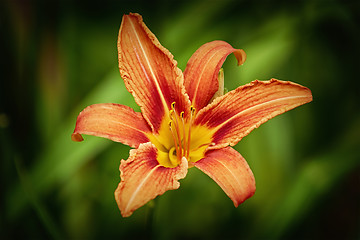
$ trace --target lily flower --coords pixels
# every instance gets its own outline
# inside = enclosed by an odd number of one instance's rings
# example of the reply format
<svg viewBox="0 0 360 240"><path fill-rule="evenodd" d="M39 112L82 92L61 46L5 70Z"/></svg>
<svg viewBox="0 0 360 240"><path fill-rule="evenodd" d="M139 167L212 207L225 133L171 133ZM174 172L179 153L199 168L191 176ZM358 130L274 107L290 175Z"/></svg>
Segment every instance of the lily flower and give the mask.
<svg viewBox="0 0 360 240"><path fill-rule="evenodd" d="M133 148L127 160L120 160L120 174L121 180L115 192L115 198L122 215L127 217L144 204L167 191L179 188L179 180L185 177L189 167L198 168L217 183L233 202L236 207L255 193L255 182L253 174L245 159L232 147L253 130L268 120L293 108L312 101L312 95L309 89L295 83L273 79L266 81L254 81L225 94L218 94L219 85L223 80L221 66L229 54L234 53L239 65L244 63L246 55L243 50L234 48L224 41L215 41L204 44L191 57L183 73L179 68L171 53L161 45L153 33L146 27L140 14L123 15L117 43L120 74L128 91L134 96L136 103L140 106L141 114L124 105L109 103L92 105L84 109L78 116L72 140L83 141L82 134L98 136L128 145Z"/></svg>

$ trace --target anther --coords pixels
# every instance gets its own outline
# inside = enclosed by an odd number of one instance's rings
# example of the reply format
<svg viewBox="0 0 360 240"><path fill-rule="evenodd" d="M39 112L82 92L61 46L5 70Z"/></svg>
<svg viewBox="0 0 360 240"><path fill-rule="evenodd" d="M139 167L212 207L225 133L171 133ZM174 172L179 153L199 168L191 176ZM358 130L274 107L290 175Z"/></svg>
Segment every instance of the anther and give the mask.
<svg viewBox="0 0 360 240"><path fill-rule="evenodd" d="M183 110L180 114L181 118L184 118L184 112Z"/></svg>

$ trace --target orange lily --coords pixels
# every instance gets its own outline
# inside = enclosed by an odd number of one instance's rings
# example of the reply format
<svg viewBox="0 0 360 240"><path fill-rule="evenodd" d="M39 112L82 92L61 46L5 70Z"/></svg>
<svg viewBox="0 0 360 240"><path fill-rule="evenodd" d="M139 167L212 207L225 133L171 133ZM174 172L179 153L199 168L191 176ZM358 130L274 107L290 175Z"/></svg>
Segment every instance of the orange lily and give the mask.
<svg viewBox="0 0 360 240"><path fill-rule="evenodd" d="M179 180L185 177L189 168L195 166L214 180L230 198L236 207L255 193L255 182L253 174L244 158L231 147L237 143L254 129L271 118L313 100L310 89L297 84L273 79L269 81L254 81L227 93L212 100L219 88L219 84L223 79L220 68L228 55L233 52L240 66L247 58L243 50L234 48L226 42L220 41L209 42L200 47L189 60L184 73L177 67L177 63L169 51L163 47L142 21L142 17L137 14L124 15L119 32L118 45L119 69L127 89L134 97L141 109L141 113L134 112L131 108L118 104L94 104L84 109L78 116L72 140L83 141L81 134L93 135L107 138L133 147L127 160L121 160L120 169L121 182L115 192L115 198L123 216L127 217L144 204L167 191L179 188Z"/></svg>

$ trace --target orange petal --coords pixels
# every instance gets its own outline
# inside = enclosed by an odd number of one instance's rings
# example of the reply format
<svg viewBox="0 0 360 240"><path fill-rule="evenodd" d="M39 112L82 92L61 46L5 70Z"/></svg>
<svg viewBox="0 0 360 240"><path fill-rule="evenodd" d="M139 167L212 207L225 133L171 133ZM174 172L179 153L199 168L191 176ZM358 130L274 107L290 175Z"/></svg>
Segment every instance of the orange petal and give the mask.
<svg viewBox="0 0 360 240"><path fill-rule="evenodd" d="M255 184L255 180L252 172L250 168L244 158L235 150L230 147L227 147L222 149L213 150L206 153L206 157L192 164L198 168L214 180L223 190L230 198L233 202L236 207L254 194L256 189Z"/></svg>
<svg viewBox="0 0 360 240"><path fill-rule="evenodd" d="M92 135L102 137L131 146L136 148L142 143L148 142L149 140L146 134L152 132L140 113L135 112L129 107L118 104L107 103L105 104L96 104L86 107L78 116L75 129L71 139L74 141L83 141L82 134Z"/></svg>
<svg viewBox="0 0 360 240"><path fill-rule="evenodd" d="M230 53L234 53L238 61L238 65L244 64L246 57L245 52L241 49L235 49L229 44L223 41L212 41L201 46L192 56L188 62L185 71L184 70L185 86L186 90L194 107L199 110L208 104L210 100L217 91L219 86L218 81L218 74L221 67L226 58Z"/></svg>
<svg viewBox="0 0 360 240"><path fill-rule="evenodd" d="M155 133L158 133L163 117L171 108L171 103L176 102L175 108L178 112L187 111L190 107L190 102L183 86L183 75L172 55L168 50L161 45L155 36L146 26L143 22L141 16L137 14L131 14L129 15L124 15L119 33L118 42L118 52L120 73L129 92L132 93L144 116L153 129Z"/></svg>
<svg viewBox="0 0 360 240"><path fill-rule="evenodd" d="M245 136L249 134L254 129L258 127L263 123L276 116L303 104L313 101L311 91L307 88L295 83L272 79L269 81L254 81L249 84L240 87L216 99L210 104L199 112L196 119L195 124L205 125L214 131L213 142L217 145L209 148L221 148L229 145L233 146Z"/></svg>
<svg viewBox="0 0 360 240"><path fill-rule="evenodd" d="M159 195L161 195L168 190L171 190L179 188L180 184L177 180L184 178L187 173L188 164L185 158L182 159L182 163L177 167L173 168L167 168L160 165L156 160L157 152L156 148L150 143L140 144L139 149L132 149L128 160L122 160L120 167L121 175L121 180L115 192L115 198L119 208L123 217L129 217L134 211Z"/></svg>

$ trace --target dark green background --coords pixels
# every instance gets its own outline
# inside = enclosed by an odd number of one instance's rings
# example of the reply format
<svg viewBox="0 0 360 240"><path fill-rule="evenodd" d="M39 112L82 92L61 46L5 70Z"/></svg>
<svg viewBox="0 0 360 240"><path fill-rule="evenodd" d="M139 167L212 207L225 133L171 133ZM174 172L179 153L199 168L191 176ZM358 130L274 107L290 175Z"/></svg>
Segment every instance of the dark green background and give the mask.
<svg viewBox="0 0 360 240"><path fill-rule="evenodd" d="M1 49L0 122L1 180L0 239L109 239L137 239L141 238L172 239L360 239L360 90L359 77L360 61L359 2L355 1L138 1L22 1L1 1L0 11ZM78 113L88 105L106 102L120 103L138 109L131 95L126 91L118 71L116 43L122 15L129 12L138 12L163 45L171 51L183 71L192 53L201 45L212 40L225 40L235 47L244 49L248 57L244 65L237 68L234 56L229 56L224 65L226 87L230 90L256 79L267 80L272 77L297 82L312 89L314 101L270 120L241 141L235 148L246 158L254 173L258 185L255 195L237 208L213 181L197 169L190 169L179 190L169 191L138 210L129 218L122 218L115 202L113 193L119 181L119 161L128 157L129 147L100 138L89 136L81 143L72 142L70 138Z"/></svg>

